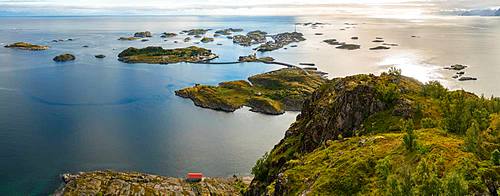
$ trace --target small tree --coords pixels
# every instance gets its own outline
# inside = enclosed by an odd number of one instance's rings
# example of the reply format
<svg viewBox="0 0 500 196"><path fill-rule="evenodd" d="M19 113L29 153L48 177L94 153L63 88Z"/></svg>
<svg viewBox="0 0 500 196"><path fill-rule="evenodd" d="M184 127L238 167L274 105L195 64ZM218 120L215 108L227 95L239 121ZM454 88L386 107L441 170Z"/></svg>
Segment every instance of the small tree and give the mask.
<svg viewBox="0 0 500 196"><path fill-rule="evenodd" d="M390 67L388 71L388 74L394 76L400 77L402 74L402 70L395 67Z"/></svg>
<svg viewBox="0 0 500 196"><path fill-rule="evenodd" d="M465 141L465 146L466 150L470 152L477 153L480 147L481 143L480 133L480 129L478 124L476 120L473 120L470 127L467 129L466 134Z"/></svg>
<svg viewBox="0 0 500 196"><path fill-rule="evenodd" d="M414 151L415 150L417 145L416 140L417 139L415 134L414 131L414 127L413 120L409 119L411 120L405 121L403 127L404 131L406 131L406 135L404 136L403 137L403 142L407 150L412 151Z"/></svg>

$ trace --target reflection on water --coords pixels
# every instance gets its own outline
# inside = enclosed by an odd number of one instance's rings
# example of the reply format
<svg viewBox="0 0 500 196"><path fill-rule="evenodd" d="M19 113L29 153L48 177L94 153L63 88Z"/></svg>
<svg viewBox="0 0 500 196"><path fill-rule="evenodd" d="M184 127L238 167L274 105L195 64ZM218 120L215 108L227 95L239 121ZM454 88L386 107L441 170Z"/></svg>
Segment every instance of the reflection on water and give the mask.
<svg viewBox="0 0 500 196"><path fill-rule="evenodd" d="M496 18L423 18L418 20L384 19L369 19L358 17L322 17L40 17L0 18L0 43L23 41L49 45L51 50L35 52L8 49L0 47L0 163L0 193L7 195L17 194L28 195L51 192L60 182L56 175L61 173L108 168L120 170L134 170L172 176L182 176L188 171L200 171L212 176L227 176L235 173L248 174L256 159L278 142L298 114L289 112L281 116L269 116L253 113L243 109L231 114L195 107L191 101L174 96L174 91L197 83L214 85L222 81L246 79L248 76L276 69L281 67L252 63L229 65L205 65L179 64L167 65L125 64L115 60L118 53L128 47L162 46L166 48L183 47L193 44L183 42L184 36L164 40L157 35L162 32L174 32L194 28L243 28L248 31L260 29L272 33L297 30L303 33L307 40L292 47L264 54L289 63L309 62L317 64L318 68L329 73L330 78L362 73L379 73L393 66L402 69L403 73L421 81L438 80L453 89L464 89L478 93L500 95L497 78L500 73L500 32L500 20ZM253 48L234 45L231 40L220 37L214 42L201 45L220 55L219 61L234 61L239 56L248 55ZM456 63L469 65L466 74L480 79L473 82L459 82L450 78L454 73L441 68ZM130 36L133 32L150 30L156 35L147 42L118 42L117 37ZM361 50L339 50L321 41L332 38L344 42L360 44ZM74 53L77 57L77 61L60 64L52 62L52 57L62 53ZM382 36L386 43L399 44L388 50L372 52L369 48L380 45L371 41ZM324 22L330 24L315 28L293 25L298 22ZM51 40L72 38L76 41L52 43ZM97 54L107 55L105 59L93 58ZM345 22L358 24L347 29ZM359 40L351 40L351 36L358 36Z"/></svg>
<svg viewBox="0 0 500 196"><path fill-rule="evenodd" d="M443 69L442 66L437 65L429 64L424 61L418 61L422 59L422 58L410 53L411 54L401 54L387 57L380 62L379 64L382 70L387 70L392 67L397 68L401 70L403 75L407 76L412 77L422 82L436 81L440 81L441 83L445 83L446 81L443 77L443 75L439 72Z"/></svg>

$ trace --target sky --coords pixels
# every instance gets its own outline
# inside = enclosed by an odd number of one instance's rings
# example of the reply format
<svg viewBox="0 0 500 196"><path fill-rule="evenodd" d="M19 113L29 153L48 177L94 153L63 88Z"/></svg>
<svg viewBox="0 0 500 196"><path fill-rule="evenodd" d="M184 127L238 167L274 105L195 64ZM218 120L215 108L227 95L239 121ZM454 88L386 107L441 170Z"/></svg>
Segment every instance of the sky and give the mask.
<svg viewBox="0 0 500 196"><path fill-rule="evenodd" d="M120 15L124 14L137 15L309 15L314 14L318 15L335 13L358 14L376 14L387 13L413 15L421 15L427 13L433 13L445 10L461 10L485 8L495 8L500 7L500 0L300 0L302 1L294 0L0 0L0 15Z"/></svg>

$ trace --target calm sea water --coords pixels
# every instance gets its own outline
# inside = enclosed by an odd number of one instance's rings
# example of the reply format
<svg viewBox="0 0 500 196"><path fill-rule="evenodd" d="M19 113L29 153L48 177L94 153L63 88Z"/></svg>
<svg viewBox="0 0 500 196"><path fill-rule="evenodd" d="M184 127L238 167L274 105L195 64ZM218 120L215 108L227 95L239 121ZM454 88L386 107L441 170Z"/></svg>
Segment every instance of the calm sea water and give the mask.
<svg viewBox="0 0 500 196"><path fill-rule="evenodd" d="M175 97L174 91L197 83L214 84L223 81L244 79L251 75L277 69L282 67L253 63L226 65L209 65L177 64L167 65L125 64L115 60L119 52L130 46L141 47L155 45L171 48L192 45L182 42L183 36L165 41L158 36L162 32L174 32L194 28L243 28L248 31L260 29L272 33L296 30L305 33L307 41L299 43L297 47L267 53L280 61L293 63L311 62L334 77L362 73L379 73L393 66L401 68L404 74L415 77L422 81L439 80L452 89L463 88L477 93L500 95L497 78L500 74L500 20L493 18L435 18L419 20L374 19L327 17L184 17L0 17L0 45L23 41L51 46L51 50L34 52L0 48L0 193L7 195L33 195L51 193L60 183L58 175L62 173L102 169L131 170L180 177L189 171L199 171L211 176L248 175L255 160L280 140L298 113L289 112L280 116L269 116L250 112L245 108L234 113L219 112L195 107L190 100ZM211 49L221 57L217 61L234 61L238 56L250 54L251 48L233 45L230 40L220 37L215 42L201 45ZM472 82L458 82L452 79L452 72L443 70L443 66L455 63L471 65L465 72L480 80ZM362 49L355 51L339 50L320 41L333 38L362 45ZM122 36L130 36L135 31L150 30L156 35L148 42L116 40ZM371 42L376 37L384 37L386 42L400 44L388 51L369 51L368 48L378 45ZM62 53L74 53L78 59L74 62L54 63L51 58ZM330 24L315 29L293 25L298 22L325 22ZM345 22L358 23L354 27L342 31ZM69 38L75 41L52 43L51 40ZM95 54L106 54L106 59L94 59ZM353 36L359 36L360 40L349 40Z"/></svg>

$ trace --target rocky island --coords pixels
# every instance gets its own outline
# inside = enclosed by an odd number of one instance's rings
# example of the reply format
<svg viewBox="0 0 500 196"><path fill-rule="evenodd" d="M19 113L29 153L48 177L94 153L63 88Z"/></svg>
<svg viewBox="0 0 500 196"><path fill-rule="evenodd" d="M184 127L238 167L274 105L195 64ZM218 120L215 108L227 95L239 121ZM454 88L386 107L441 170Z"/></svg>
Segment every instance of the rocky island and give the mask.
<svg viewBox="0 0 500 196"><path fill-rule="evenodd" d="M47 46L39 45L35 45L30 43L24 42L19 42L8 45L3 46L6 48L12 48L24 50L30 50L35 51L46 50L50 48Z"/></svg>
<svg viewBox="0 0 500 196"><path fill-rule="evenodd" d="M252 31L247 33L247 35L236 35L232 37L233 41L233 43L238 44L242 46L250 46L256 44L263 43L267 41L266 36L269 33L258 30L256 31Z"/></svg>
<svg viewBox="0 0 500 196"><path fill-rule="evenodd" d="M263 52L276 50L282 48L287 45L292 43L297 42L305 41L306 39L304 38L302 33L294 32L290 33L288 32L284 32L286 33L275 34L277 35L272 35L271 38L275 41L270 41L263 44L258 47L257 48L258 51Z"/></svg>
<svg viewBox="0 0 500 196"><path fill-rule="evenodd" d="M390 49L390 47L384 46L376 46L378 47L373 47L368 50L386 50Z"/></svg>
<svg viewBox="0 0 500 196"><path fill-rule="evenodd" d="M274 61L274 58L270 57L259 57L258 59L256 54L250 54L252 55L244 56L240 56L238 60L240 62L270 62Z"/></svg>
<svg viewBox="0 0 500 196"><path fill-rule="evenodd" d="M207 43L215 41L214 40L214 38L207 37L203 37L200 41L203 43Z"/></svg>
<svg viewBox="0 0 500 196"><path fill-rule="evenodd" d="M136 32L134 35L134 37L139 38L143 38L152 37L152 33L148 31L144 31L146 32Z"/></svg>
<svg viewBox="0 0 500 196"><path fill-rule="evenodd" d="M117 40L124 41L132 41L140 39L141 38L135 37L121 37Z"/></svg>
<svg viewBox="0 0 500 196"><path fill-rule="evenodd" d="M201 35L203 35L207 33L210 29L191 29L189 30L183 30L182 33L185 34L192 36L197 36L201 37Z"/></svg>
<svg viewBox="0 0 500 196"><path fill-rule="evenodd" d="M92 172L82 172L75 174L65 174L61 176L64 183L62 187L53 194L62 196L83 195L241 195L241 191L246 182L241 178L234 177L232 178L205 178L200 182L196 183L192 183L180 178L166 177L155 175L132 172L98 171Z"/></svg>
<svg viewBox="0 0 500 196"><path fill-rule="evenodd" d="M346 43L342 44L341 45L336 47L337 49L341 49L352 50L360 49L361 46L357 44L344 44Z"/></svg>
<svg viewBox="0 0 500 196"><path fill-rule="evenodd" d="M286 111L295 111L300 110L305 99L317 88L327 80L314 71L307 71L297 68L285 68L282 69L252 76L248 78L249 82L242 80L237 81L223 82L216 86L198 85L180 90L175 92L178 96L191 99L196 106L229 112L232 112L244 106L250 107L251 111L274 115L282 114Z"/></svg>
<svg viewBox="0 0 500 196"><path fill-rule="evenodd" d="M223 35L227 36L232 34L233 33L238 32L242 32L243 30L244 29L236 28L226 28L228 29L224 29L215 31L215 34L220 35L218 36Z"/></svg>
<svg viewBox="0 0 500 196"><path fill-rule="evenodd" d="M131 47L121 52L118 56L118 60L127 63L139 63L160 64L164 64L184 62L191 62L189 63L208 61L217 58L218 56L207 49L194 46L186 47L188 48L164 49L161 47L155 47L151 46L144 48L140 49Z"/></svg>
<svg viewBox="0 0 500 196"><path fill-rule="evenodd" d="M352 50L360 49L361 47L360 45L356 44L350 44L343 42L339 42L338 40L334 39L325 39L327 40L323 40L323 42L328 44L331 45L336 46L337 49L341 49Z"/></svg>
<svg viewBox="0 0 500 196"><path fill-rule="evenodd" d="M169 38L177 36L177 34L175 33L171 33L165 32L159 37L164 38Z"/></svg>

